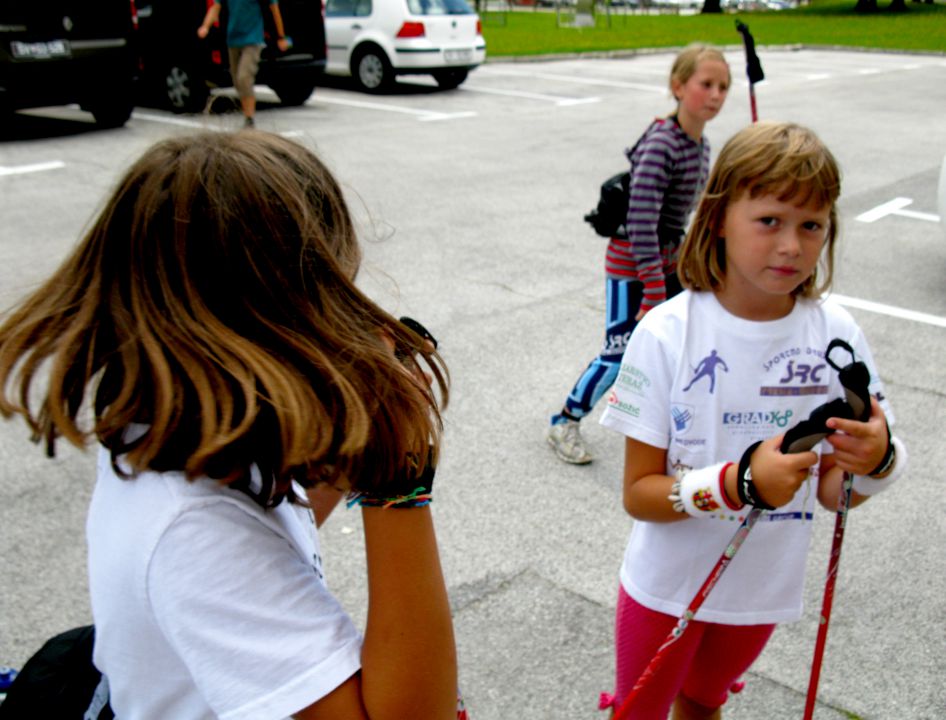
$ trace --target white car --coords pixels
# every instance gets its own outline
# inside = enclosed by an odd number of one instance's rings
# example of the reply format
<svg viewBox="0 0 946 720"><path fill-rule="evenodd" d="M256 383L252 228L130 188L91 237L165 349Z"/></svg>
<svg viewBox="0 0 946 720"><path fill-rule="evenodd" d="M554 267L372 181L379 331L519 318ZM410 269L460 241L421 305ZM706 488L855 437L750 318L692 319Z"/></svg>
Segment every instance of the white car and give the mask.
<svg viewBox="0 0 946 720"><path fill-rule="evenodd" d="M327 52L326 72L333 75L352 76L362 89L371 92L379 92L389 88L398 74L431 74L441 88L457 88L466 78L469 72L485 60L485 44L478 15L465 0L326 0L325 17Z"/></svg>

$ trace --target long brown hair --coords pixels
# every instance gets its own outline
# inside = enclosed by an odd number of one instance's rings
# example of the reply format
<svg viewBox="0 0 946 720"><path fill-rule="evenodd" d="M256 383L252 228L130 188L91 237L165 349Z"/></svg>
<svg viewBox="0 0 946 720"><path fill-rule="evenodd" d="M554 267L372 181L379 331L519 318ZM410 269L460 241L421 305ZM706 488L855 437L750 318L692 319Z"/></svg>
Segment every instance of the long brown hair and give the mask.
<svg viewBox="0 0 946 720"><path fill-rule="evenodd" d="M825 244L821 258L821 276L819 281L819 268L793 291L794 296L817 297L829 288L833 277L835 244L839 231L836 203L840 194L841 172L831 152L811 130L793 123L758 122L736 133L724 146L714 166L679 254L678 273L683 285L693 290L717 290L723 286L726 274L724 239L720 237L727 206L746 194L753 198L772 193L783 201L792 201L800 206L812 201L818 206L830 208Z"/></svg>
<svg viewBox="0 0 946 720"><path fill-rule="evenodd" d="M128 171L80 244L46 283L10 312L0 328L0 413L22 415L52 455L57 435L81 446L94 437L134 473L145 469L183 471L188 477L209 476L228 483L244 482L254 464L270 482L269 502L284 496L292 479L306 485L343 480L357 490L379 490L426 462L439 445L441 421L435 392L394 358L385 341L424 361L444 405L447 398L447 371L439 356L418 337L361 293L354 283L361 255L343 193L328 169L308 149L273 134L253 132L207 133L166 140L149 149ZM132 439L127 428L141 425L144 435Z"/></svg>

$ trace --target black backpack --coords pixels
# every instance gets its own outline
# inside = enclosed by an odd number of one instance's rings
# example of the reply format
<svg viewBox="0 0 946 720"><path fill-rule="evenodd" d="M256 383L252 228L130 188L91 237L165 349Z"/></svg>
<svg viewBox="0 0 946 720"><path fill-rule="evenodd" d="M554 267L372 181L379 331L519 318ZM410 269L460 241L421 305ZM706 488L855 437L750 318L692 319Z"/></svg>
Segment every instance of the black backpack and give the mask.
<svg viewBox="0 0 946 720"><path fill-rule="evenodd" d="M91 626L83 626L60 634L50 639L28 660L7 691L6 699L0 705L0 720L35 720L39 718L61 720L111 720L114 715L108 703L107 683L92 662L95 629Z"/></svg>
<svg viewBox="0 0 946 720"><path fill-rule="evenodd" d="M630 175L630 170L612 176L601 185L599 201L596 207L584 216L584 220L591 224L597 234L604 237L626 237L625 225L627 218Z"/></svg>
<svg viewBox="0 0 946 720"><path fill-rule="evenodd" d="M591 224L598 236L609 237L627 238L625 226L627 218L629 199L629 188L631 169L609 177L601 186L598 205L584 216L584 220ZM631 158L636 149L655 127L669 121L679 124L675 114L666 119L657 119L650 125L630 150L625 153Z"/></svg>

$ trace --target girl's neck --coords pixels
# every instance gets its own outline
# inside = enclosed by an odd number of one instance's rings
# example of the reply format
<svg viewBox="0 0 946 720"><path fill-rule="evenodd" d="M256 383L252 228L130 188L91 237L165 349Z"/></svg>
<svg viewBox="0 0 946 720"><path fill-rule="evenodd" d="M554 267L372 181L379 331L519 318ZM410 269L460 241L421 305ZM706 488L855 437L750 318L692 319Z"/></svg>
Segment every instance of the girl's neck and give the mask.
<svg viewBox="0 0 946 720"><path fill-rule="evenodd" d="M705 121L696 118L689 115L680 107L675 114L677 122L683 131L692 139L696 142L700 142L705 125Z"/></svg>
<svg viewBox="0 0 946 720"><path fill-rule="evenodd" d="M796 300L794 295L778 296L755 300L750 299L730 291L725 286L713 292L720 305L730 314L741 319L757 322L762 322L778 320L788 316L794 308Z"/></svg>

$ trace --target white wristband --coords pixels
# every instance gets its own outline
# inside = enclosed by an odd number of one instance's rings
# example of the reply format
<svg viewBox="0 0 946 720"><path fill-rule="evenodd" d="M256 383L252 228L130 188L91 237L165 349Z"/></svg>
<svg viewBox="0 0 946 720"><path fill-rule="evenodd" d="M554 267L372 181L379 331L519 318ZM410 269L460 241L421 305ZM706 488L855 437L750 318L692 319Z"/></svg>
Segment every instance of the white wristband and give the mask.
<svg viewBox="0 0 946 720"><path fill-rule="evenodd" d="M890 441L893 446L895 457L893 468L887 476L880 479L867 476L856 475L853 480L852 488L861 496L872 496L885 490L893 484L906 470L908 456L904 444L896 437L891 437Z"/></svg>
<svg viewBox="0 0 946 720"><path fill-rule="evenodd" d="M674 493L669 498L676 509L693 517L717 517L725 515L737 509L730 502L725 493L724 484L725 471L731 463L720 463L708 467L691 470L681 475L679 481L674 484Z"/></svg>

